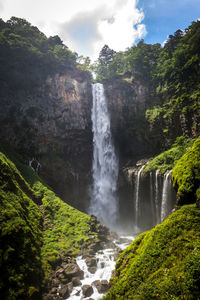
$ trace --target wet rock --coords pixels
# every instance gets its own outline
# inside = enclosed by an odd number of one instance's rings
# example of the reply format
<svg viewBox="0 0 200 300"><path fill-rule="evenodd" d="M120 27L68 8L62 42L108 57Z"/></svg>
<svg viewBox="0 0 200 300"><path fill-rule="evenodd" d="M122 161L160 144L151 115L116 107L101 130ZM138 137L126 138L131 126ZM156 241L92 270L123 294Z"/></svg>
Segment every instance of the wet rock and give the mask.
<svg viewBox="0 0 200 300"><path fill-rule="evenodd" d="M57 294L57 287L56 289L55 287L51 289L50 293L53 294Z"/></svg>
<svg viewBox="0 0 200 300"><path fill-rule="evenodd" d="M106 293L109 289L109 284L107 280L101 280L101 292L99 293Z"/></svg>
<svg viewBox="0 0 200 300"><path fill-rule="evenodd" d="M100 280L94 280L96 281L92 282L92 286L93 284L97 289L99 293L100 286L101 284Z"/></svg>
<svg viewBox="0 0 200 300"><path fill-rule="evenodd" d="M91 267L89 267L88 270L91 274L95 274L97 269L97 267L95 266Z"/></svg>
<svg viewBox="0 0 200 300"><path fill-rule="evenodd" d="M97 262L95 258L93 257L91 258L89 257L85 259L85 262L88 268L91 267L96 267L97 266Z"/></svg>
<svg viewBox="0 0 200 300"><path fill-rule="evenodd" d="M100 294L101 293L105 293L107 292L109 288L109 284L107 280L103 280L99 281L101 280L97 280L93 282L92 285L94 285Z"/></svg>
<svg viewBox="0 0 200 300"><path fill-rule="evenodd" d="M84 275L84 272L80 269L78 265L73 263L69 263L71 264L67 264L64 270L64 271L66 278L71 279L74 277L80 277L78 278L83 279Z"/></svg>
<svg viewBox="0 0 200 300"><path fill-rule="evenodd" d="M51 286L54 287L58 287L59 285L59 280L56 278L55 277L52 281Z"/></svg>
<svg viewBox="0 0 200 300"><path fill-rule="evenodd" d="M75 296L79 296L81 291L79 290L78 290L75 295Z"/></svg>
<svg viewBox="0 0 200 300"><path fill-rule="evenodd" d="M65 287L61 287L59 291L59 295L63 298L65 298L69 297L70 294L67 286L63 286Z"/></svg>
<svg viewBox="0 0 200 300"><path fill-rule="evenodd" d="M73 283L71 282L70 281L67 285L70 295L73 289Z"/></svg>
<svg viewBox="0 0 200 300"><path fill-rule="evenodd" d="M61 299L59 295L57 295L48 294L44 296L44 300L61 300L62 298Z"/></svg>
<svg viewBox="0 0 200 300"><path fill-rule="evenodd" d="M57 276L60 282L61 281L63 283L68 283L69 281L69 279L67 278L65 273L64 272L59 274L57 275L59 276Z"/></svg>
<svg viewBox="0 0 200 300"><path fill-rule="evenodd" d="M79 277L73 277L72 279L72 283L74 287L82 285L82 284Z"/></svg>
<svg viewBox="0 0 200 300"><path fill-rule="evenodd" d="M93 290L92 286L88 285L84 285L82 288L82 292L85 298L88 297L89 297L93 294Z"/></svg>

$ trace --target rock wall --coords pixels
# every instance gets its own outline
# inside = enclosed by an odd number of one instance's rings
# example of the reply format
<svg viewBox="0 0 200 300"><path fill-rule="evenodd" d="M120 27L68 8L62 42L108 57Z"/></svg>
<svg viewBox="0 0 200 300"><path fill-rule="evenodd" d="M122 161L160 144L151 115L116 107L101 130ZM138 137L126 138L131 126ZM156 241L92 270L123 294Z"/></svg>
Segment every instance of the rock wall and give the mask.
<svg viewBox="0 0 200 300"><path fill-rule="evenodd" d="M151 100L151 96L147 87L143 86L139 81L129 82L124 79L119 79L107 82L104 85L111 119L111 123L114 140L119 154L120 160L123 164L129 160L134 158L136 160L146 155L150 150L148 146L149 142L146 133L145 109L149 104Z"/></svg>
<svg viewBox="0 0 200 300"><path fill-rule="evenodd" d="M40 174L47 183L54 188L57 193L69 202L82 202L82 200L78 199L80 190L83 198L85 193L82 191L82 187L88 179L88 174L91 168L92 152L91 110L92 104L92 95L90 78L87 73L77 70L73 70L62 74L57 74L52 77L48 77L45 82L41 83L40 87L33 90L10 90L8 86L3 86L0 91L1 104L0 117L0 123L1 129L0 138L8 142L17 149L28 159L37 158L41 165L41 169ZM78 181L79 188L74 188L74 183Z"/></svg>

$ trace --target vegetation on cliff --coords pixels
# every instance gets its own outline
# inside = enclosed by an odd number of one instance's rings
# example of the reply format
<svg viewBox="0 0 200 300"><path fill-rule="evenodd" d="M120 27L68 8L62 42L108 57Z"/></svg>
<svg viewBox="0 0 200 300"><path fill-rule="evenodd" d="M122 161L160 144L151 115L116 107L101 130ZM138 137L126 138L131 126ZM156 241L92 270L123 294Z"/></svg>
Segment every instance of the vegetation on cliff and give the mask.
<svg viewBox="0 0 200 300"><path fill-rule="evenodd" d="M185 153L177 163L173 169L172 176L173 184L177 192L177 196L178 204L183 204L192 203L199 199L200 199L199 195L200 187L200 138L197 138L192 147Z"/></svg>
<svg viewBox="0 0 200 300"><path fill-rule="evenodd" d="M170 147L178 136L192 137L195 138L200 134L200 84L200 70L199 66L200 62L199 46L200 40L200 21L195 21L185 31L177 30L174 35L170 35L163 48L160 44L150 45L141 41L136 45L123 52L116 53L107 47L104 47L100 53L99 59L96 68L98 80L103 81L108 80L115 81L117 80L126 81L132 84L139 82L149 90L149 98L146 104L146 133L148 133L149 141L154 152L166 149ZM145 118L141 118L144 123Z"/></svg>
<svg viewBox="0 0 200 300"><path fill-rule="evenodd" d="M0 219L1 219L0 226L0 264L1 268L0 281L1 299L31 299L32 294L37 294L39 299L40 287L43 275L41 257L42 235L42 218L38 207L34 201L36 199L32 190L17 170L14 164L1 153L0 154L0 208L1 212Z"/></svg>
<svg viewBox="0 0 200 300"><path fill-rule="evenodd" d="M56 73L60 73L66 70L74 69L77 65L78 55L70 50L62 41L58 35L47 38L36 26L32 26L29 22L24 19L13 17L5 23L1 18L0 21L0 54L1 60L0 79L1 85L9 85L10 88L15 89L31 89L36 86L41 85L41 81L45 79L48 76ZM83 66L87 65L84 60L84 64L79 64L79 68L88 71L88 69Z"/></svg>
<svg viewBox="0 0 200 300"><path fill-rule="evenodd" d="M148 232L141 234L120 256L117 262L114 276L111 280L111 288L108 293L103 299L170 299L198 299L200 292L200 266L199 262L200 258L200 234L199 230L200 216L200 211L193 205L189 205L182 207L167 218L164 222Z"/></svg>
<svg viewBox="0 0 200 300"><path fill-rule="evenodd" d="M32 188L25 180L15 166L4 154L0 152L0 191L1 196L0 207L1 211L0 236L0 264L1 268L0 281L0 288L2 299L36 299L33 297L41 298L42 283L48 287L48 282L52 272L66 257L81 254L81 249L86 248L99 239L95 230L95 225L91 231L92 220L89 216L71 207L65 203L59 198L47 187L43 184L38 176L28 167L19 162L20 156L11 150L7 150L21 169L25 176L31 178ZM5 146L0 148L5 152ZM29 169L29 173L27 176L27 169Z"/></svg>
<svg viewBox="0 0 200 300"><path fill-rule="evenodd" d="M173 168L186 151L191 147L194 141L195 140L189 139L184 139L186 138L182 136L177 138L175 142L170 149L163 152L154 158L149 162L147 164L144 169L144 172L151 172L156 170L160 170L160 173L163 174L167 171L172 170Z"/></svg>

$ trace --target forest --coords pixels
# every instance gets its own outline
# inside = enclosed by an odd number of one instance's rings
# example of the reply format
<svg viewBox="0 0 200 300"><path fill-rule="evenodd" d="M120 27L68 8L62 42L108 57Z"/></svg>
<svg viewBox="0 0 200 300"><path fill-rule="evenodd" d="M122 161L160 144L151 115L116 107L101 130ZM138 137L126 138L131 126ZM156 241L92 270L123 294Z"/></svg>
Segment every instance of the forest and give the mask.
<svg viewBox="0 0 200 300"><path fill-rule="evenodd" d="M6 22L0 19L0 128L0 295L3 300L23 300L101 299L164 299L187 299L196 300L200 299L200 101L200 21L195 21L183 31L179 29L168 37L164 44L147 44L142 40L126 50L117 52L105 45L101 50L95 62L70 50L58 35L48 37L25 19L13 17ZM105 169L103 177L113 182L107 187L115 196L117 201L114 227L125 231L113 232L113 228L107 228L97 212L91 214L91 191L102 167L100 158L95 162L95 150L103 153ZM100 262L96 255L102 255L110 247L113 251L112 258L116 263L114 270L109 270L110 277L91 281L88 285L84 283L84 272L91 275L106 267L106 261ZM104 119L104 123L97 133L103 132L101 149L94 136L96 123L97 108L93 110L94 102L103 100L108 105L100 109L111 119ZM155 221L157 212L159 216L163 208L163 198L173 189L174 200L170 198L170 207L163 219ZM79 258L84 259L87 268L83 270L78 263ZM104 211L108 211L110 207L105 198ZM131 243L125 239L123 233L132 237ZM116 162L110 153L116 151ZM126 244L127 248L120 248L119 244ZM118 177L114 173L112 168L117 169ZM105 94L97 95L104 88ZM111 175L106 176L111 169Z"/></svg>

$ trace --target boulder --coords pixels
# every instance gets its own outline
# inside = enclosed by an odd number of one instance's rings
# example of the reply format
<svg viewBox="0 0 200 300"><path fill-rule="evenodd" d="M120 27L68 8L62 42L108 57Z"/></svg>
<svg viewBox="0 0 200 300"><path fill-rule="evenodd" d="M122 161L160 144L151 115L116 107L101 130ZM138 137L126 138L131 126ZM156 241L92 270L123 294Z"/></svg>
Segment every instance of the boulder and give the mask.
<svg viewBox="0 0 200 300"><path fill-rule="evenodd" d="M90 267L94 267L95 266L96 267L97 266L97 262L95 258L93 257L89 257L85 259L85 262L88 268Z"/></svg>
<svg viewBox="0 0 200 300"><path fill-rule="evenodd" d="M100 294L101 293L105 293L107 292L109 288L109 284L107 280L103 280L99 281L101 280L97 280L93 282L92 285L94 285Z"/></svg>
<svg viewBox="0 0 200 300"><path fill-rule="evenodd" d="M93 267L89 267L88 270L91 274L95 274L95 273L97 269L97 267L95 266L91 266Z"/></svg>
<svg viewBox="0 0 200 300"><path fill-rule="evenodd" d="M58 287L59 285L59 280L56 278L54 278L51 283L51 286L54 287Z"/></svg>
<svg viewBox="0 0 200 300"><path fill-rule="evenodd" d="M109 289L109 284L107 280L101 280L101 293L106 293Z"/></svg>
<svg viewBox="0 0 200 300"><path fill-rule="evenodd" d="M70 295L73 289L73 283L71 282L70 281L67 285Z"/></svg>
<svg viewBox="0 0 200 300"><path fill-rule="evenodd" d="M93 290L92 286L88 285L84 285L82 288L82 292L85 298L89 297L93 294Z"/></svg>
<svg viewBox="0 0 200 300"><path fill-rule="evenodd" d="M70 294L67 286L62 286L64 287L61 287L59 291L59 295L63 298L68 298Z"/></svg>
<svg viewBox="0 0 200 300"><path fill-rule="evenodd" d="M78 265L74 263L70 263L68 264L67 264L64 270L64 271L66 278L71 279L74 277L80 277L78 278L83 279L84 275L84 272L80 269Z"/></svg>
<svg viewBox="0 0 200 300"><path fill-rule="evenodd" d="M53 287L50 291L51 294L57 294L57 288L55 287Z"/></svg>
<svg viewBox="0 0 200 300"><path fill-rule="evenodd" d="M82 284L79 277L73 277L72 279L72 283L74 287L82 285Z"/></svg>

